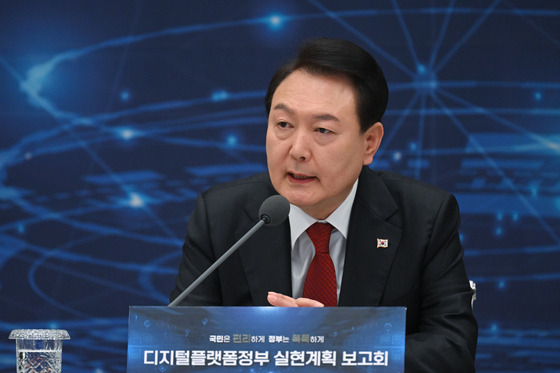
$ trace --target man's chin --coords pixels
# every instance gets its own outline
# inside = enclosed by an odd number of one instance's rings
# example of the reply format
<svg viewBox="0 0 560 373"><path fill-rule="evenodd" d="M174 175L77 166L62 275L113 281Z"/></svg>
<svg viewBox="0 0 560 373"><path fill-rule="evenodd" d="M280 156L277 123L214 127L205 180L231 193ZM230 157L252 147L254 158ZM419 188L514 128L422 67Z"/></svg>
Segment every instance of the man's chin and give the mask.
<svg viewBox="0 0 560 373"><path fill-rule="evenodd" d="M290 203L291 204L300 208L305 211L311 209L312 209L316 202L315 198L311 198L310 196L302 196L301 194L297 195L287 193L287 195L282 195L287 198Z"/></svg>

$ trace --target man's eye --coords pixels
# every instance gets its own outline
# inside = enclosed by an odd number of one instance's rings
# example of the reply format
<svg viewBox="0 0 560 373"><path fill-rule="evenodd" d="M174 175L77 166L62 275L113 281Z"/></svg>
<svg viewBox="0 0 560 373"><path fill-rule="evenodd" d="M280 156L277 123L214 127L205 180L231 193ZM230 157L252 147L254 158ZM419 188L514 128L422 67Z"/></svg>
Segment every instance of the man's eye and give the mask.
<svg viewBox="0 0 560 373"><path fill-rule="evenodd" d="M325 128L319 128L316 130L320 133L325 134L333 132Z"/></svg>
<svg viewBox="0 0 560 373"><path fill-rule="evenodd" d="M282 122L278 122L278 126L282 128L286 128L290 126L288 122L280 121Z"/></svg>

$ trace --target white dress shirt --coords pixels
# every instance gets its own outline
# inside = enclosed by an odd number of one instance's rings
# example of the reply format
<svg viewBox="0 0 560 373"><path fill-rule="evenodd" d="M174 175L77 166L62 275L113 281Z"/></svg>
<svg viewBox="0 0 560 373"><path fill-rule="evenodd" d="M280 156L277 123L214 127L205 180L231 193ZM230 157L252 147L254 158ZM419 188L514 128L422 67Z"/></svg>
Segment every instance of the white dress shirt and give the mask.
<svg viewBox="0 0 560 373"><path fill-rule="evenodd" d="M302 296L305 279L309 266L315 254L315 250L312 242L306 232L307 228L319 220L310 216L297 206L291 205L289 216L292 252L291 257L292 289L292 297L297 298ZM350 193L340 206L328 217L324 220L318 222L330 223L334 228L331 234L329 246L330 255L333 261L336 273L337 287L337 299L339 298L345 258L346 244L351 210L353 205L356 193L358 181L356 181Z"/></svg>

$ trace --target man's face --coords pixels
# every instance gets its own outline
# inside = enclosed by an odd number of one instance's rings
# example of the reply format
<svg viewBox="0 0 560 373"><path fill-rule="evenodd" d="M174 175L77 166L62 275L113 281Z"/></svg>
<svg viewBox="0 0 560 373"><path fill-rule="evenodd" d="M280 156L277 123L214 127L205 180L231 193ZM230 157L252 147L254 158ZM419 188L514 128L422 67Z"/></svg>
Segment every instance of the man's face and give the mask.
<svg viewBox="0 0 560 373"><path fill-rule="evenodd" d="M304 71L296 70L287 77L278 87L273 96L268 123L266 142L267 160L270 177L277 192L287 198L289 202L301 208L308 214L317 219L323 219L329 216L347 197L360 173L363 165L370 164L382 138L383 130L381 123L377 123L363 134L360 129L354 89L348 78L341 76L330 76L312 75Z"/></svg>

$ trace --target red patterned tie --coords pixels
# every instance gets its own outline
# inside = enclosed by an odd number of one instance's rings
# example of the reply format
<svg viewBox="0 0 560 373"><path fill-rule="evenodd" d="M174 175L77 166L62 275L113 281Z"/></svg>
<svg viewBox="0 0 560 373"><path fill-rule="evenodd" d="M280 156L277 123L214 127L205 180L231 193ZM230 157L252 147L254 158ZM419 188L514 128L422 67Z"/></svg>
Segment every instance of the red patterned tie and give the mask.
<svg viewBox="0 0 560 373"><path fill-rule="evenodd" d="M303 297L313 299L322 303L326 306L337 307L337 288L335 268L329 252L329 245L330 237L333 226L327 223L315 223L307 229L307 233L312 241L315 248L315 255L309 267L304 286L303 293Z"/></svg>

